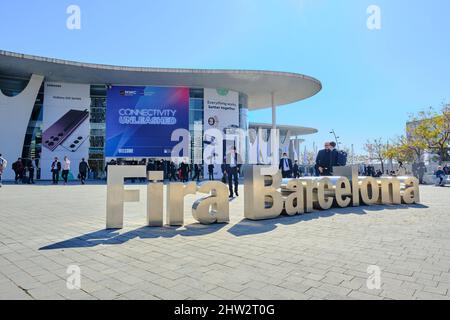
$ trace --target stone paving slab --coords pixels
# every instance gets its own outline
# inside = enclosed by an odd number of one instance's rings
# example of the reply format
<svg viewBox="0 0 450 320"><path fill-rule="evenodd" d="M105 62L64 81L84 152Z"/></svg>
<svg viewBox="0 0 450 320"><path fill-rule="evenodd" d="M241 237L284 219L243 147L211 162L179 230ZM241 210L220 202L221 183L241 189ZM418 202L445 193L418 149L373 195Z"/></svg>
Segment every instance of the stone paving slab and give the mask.
<svg viewBox="0 0 450 320"><path fill-rule="evenodd" d="M450 299L450 188L421 187L422 204L409 206L377 206L339 209L257 222L243 219L243 196L233 200L230 207L231 223L209 226L197 225L190 214L190 204L200 196L187 196L185 210L186 226L182 228L144 228L145 202L126 204L125 226L124 230L104 230L106 187L102 185L35 186L7 185L0 189L0 299L290 299ZM81 289L69 290L66 283L69 276L67 267L77 265L81 271ZM368 289L367 284L369 265L377 265L381 271L381 289ZM141 195L144 200L144 186L129 186L141 189Z"/></svg>

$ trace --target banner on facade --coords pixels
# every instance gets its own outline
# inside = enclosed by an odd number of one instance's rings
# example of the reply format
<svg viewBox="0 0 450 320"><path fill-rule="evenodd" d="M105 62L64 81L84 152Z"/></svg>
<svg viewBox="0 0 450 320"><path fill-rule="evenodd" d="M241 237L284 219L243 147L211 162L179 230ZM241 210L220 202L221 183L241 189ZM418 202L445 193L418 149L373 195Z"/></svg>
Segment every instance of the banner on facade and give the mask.
<svg viewBox="0 0 450 320"><path fill-rule="evenodd" d="M214 134L209 133L208 131L213 132L216 130L220 131L224 138L226 134L233 134L233 131L239 129L239 93L224 89L215 89L205 88L204 91L204 143L205 145L203 159L204 157L204 164L205 176L208 176L208 166L214 165L214 175L215 179L223 177L220 164L223 163L223 156L230 150L225 150L227 145L226 141L218 141L218 137Z"/></svg>
<svg viewBox="0 0 450 320"><path fill-rule="evenodd" d="M170 157L173 148L178 142L171 141L172 133L177 129L189 130L189 88L179 87L150 87L112 86L107 93L106 132L106 139L105 156L130 158L137 157Z"/></svg>
<svg viewBox="0 0 450 320"><path fill-rule="evenodd" d="M58 83L56 82L46 82L44 88L43 121L42 146L40 167L41 169L41 179L52 179L51 164L56 156L61 163L66 155L70 161L70 168L69 179L77 178L78 174L78 164L83 158L87 161L89 156L90 114L90 85L86 84Z"/></svg>

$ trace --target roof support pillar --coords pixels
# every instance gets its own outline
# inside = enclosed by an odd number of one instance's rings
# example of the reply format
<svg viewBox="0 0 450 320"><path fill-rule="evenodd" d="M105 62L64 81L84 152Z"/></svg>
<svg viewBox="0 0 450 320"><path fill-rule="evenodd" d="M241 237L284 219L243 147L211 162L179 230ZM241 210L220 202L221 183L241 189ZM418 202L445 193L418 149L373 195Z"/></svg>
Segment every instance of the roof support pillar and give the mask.
<svg viewBox="0 0 450 320"><path fill-rule="evenodd" d="M274 92L271 92L271 98L272 116L272 129L276 129L276 112L275 97Z"/></svg>

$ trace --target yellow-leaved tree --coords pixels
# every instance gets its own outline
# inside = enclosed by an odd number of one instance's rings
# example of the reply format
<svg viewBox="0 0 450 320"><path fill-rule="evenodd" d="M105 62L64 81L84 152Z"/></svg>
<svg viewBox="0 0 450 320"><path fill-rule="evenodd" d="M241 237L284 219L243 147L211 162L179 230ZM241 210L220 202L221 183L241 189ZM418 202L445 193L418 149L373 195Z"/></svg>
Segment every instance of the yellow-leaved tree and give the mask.
<svg viewBox="0 0 450 320"><path fill-rule="evenodd" d="M437 154L439 158L439 163L449 159L450 125L450 104L443 104L442 108L440 113L435 112L433 107L426 111L421 112L416 116L412 116L407 128L407 136L404 142L409 148L414 149L417 155L419 150L423 151L424 150Z"/></svg>

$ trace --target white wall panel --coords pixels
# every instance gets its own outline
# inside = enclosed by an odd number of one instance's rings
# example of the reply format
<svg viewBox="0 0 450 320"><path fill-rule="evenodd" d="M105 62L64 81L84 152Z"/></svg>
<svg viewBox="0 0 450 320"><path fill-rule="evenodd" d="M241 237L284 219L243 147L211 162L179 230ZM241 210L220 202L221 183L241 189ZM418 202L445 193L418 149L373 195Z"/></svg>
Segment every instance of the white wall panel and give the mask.
<svg viewBox="0 0 450 320"><path fill-rule="evenodd" d="M14 178L14 174L11 168L13 163L22 155L24 140L30 118L39 90L44 79L44 76L33 74L26 88L19 94L13 97L9 97L5 95L0 91L0 152L8 162L8 166L4 174L3 179L8 180Z"/></svg>

